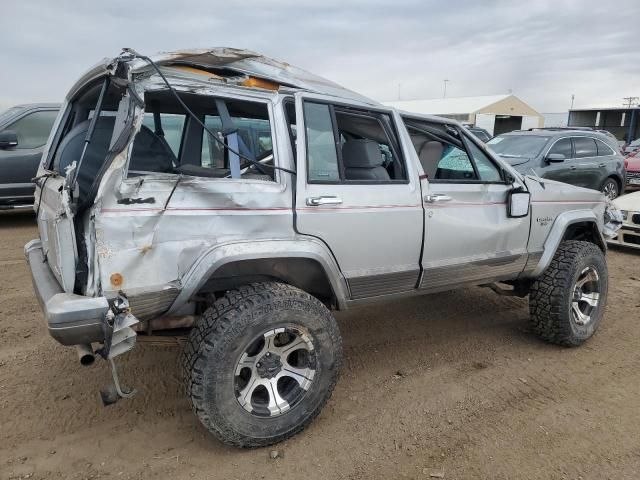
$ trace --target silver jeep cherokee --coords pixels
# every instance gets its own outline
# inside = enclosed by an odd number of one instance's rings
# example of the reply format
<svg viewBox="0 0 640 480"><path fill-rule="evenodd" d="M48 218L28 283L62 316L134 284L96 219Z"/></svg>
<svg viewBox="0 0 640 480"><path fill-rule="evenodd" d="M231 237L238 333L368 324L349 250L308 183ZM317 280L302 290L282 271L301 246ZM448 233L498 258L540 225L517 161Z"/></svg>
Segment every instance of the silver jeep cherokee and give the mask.
<svg viewBox="0 0 640 480"><path fill-rule="evenodd" d="M25 245L35 288L52 336L63 345L76 345L82 362L89 364L97 353L110 362L114 383L101 393L106 404L134 393L120 384L113 359L133 348L138 337L162 334L186 336L181 363L193 409L206 428L224 442L242 447L270 445L299 432L318 414L334 389L342 360L341 337L331 309L343 310L363 303L441 291L469 285L486 285L505 295L529 296L533 329L547 341L566 346L582 345L596 330L604 313L608 283L603 232L612 215L602 193L518 173L455 121L399 112L302 70L249 51L221 48L163 54L150 58L130 50L96 65L70 89L45 149L38 174L35 206L40 238Z"/></svg>

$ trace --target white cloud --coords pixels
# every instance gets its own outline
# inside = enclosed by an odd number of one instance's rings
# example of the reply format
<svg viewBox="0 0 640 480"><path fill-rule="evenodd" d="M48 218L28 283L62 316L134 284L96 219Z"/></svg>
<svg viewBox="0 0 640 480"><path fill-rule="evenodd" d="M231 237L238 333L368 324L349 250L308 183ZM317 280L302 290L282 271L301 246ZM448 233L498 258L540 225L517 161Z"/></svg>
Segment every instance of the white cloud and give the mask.
<svg viewBox="0 0 640 480"><path fill-rule="evenodd" d="M576 94L576 104L620 104L623 96L640 94L640 57L636 24L631 19L640 18L640 3L636 0L586 1L542 0L525 2L499 1L440 1L350 2L331 0L309 4L298 1L254 1L227 2L167 0L144 1L116 0L105 2L31 0L4 5L0 23L2 73L0 77L0 109L20 102L59 101L78 76L103 56L114 56L126 45L144 53L192 47L217 46L246 47L294 64L380 100L396 100L400 83L403 99L440 97L444 78L449 79L448 90L450 96L493 94L514 91L540 111L562 111L568 108L571 94Z"/></svg>

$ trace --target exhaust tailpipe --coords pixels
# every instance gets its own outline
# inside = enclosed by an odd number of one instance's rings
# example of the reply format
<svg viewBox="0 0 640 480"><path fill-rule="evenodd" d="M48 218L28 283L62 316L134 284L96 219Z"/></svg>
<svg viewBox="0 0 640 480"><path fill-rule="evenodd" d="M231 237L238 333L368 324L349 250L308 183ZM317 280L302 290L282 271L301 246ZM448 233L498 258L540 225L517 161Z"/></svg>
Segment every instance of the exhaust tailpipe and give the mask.
<svg viewBox="0 0 640 480"><path fill-rule="evenodd" d="M76 349L81 365L86 366L92 365L95 359L95 355L93 349L90 344L83 344L79 345L76 345Z"/></svg>

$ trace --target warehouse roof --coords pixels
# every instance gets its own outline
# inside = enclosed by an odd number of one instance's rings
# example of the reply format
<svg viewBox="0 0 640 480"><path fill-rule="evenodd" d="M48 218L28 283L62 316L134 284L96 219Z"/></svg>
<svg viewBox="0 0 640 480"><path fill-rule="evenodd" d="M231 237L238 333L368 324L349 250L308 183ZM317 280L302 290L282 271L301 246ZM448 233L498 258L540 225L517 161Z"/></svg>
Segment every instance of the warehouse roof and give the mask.
<svg viewBox="0 0 640 480"><path fill-rule="evenodd" d="M411 112L437 114L443 115L450 114L467 114L476 112L493 104L512 96L508 94L502 95L495 95L464 97L454 97L434 99L398 101L388 102L384 102L386 105L395 107L399 109Z"/></svg>

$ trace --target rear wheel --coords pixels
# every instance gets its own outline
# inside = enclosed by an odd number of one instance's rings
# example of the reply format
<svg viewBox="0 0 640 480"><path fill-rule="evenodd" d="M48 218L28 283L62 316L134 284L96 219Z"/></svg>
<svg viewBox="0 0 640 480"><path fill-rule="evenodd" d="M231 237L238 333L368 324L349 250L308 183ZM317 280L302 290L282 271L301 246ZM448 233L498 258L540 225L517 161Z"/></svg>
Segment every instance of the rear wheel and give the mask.
<svg viewBox="0 0 640 480"><path fill-rule="evenodd" d="M330 396L337 380L342 357L341 340L336 321L325 306L312 296L294 287L278 283L259 283L230 291L207 310L198 325L193 329L183 354L183 367L187 389L194 411L205 427L225 443L243 447L265 446L285 439L302 430L320 411Z"/></svg>
<svg viewBox="0 0 640 480"><path fill-rule="evenodd" d="M606 262L603 252L594 244L582 241L563 241L558 249L548 268L531 286L529 299L531 320L535 331L542 338L548 342L567 346L579 346L591 337L600 324L606 304L608 285L608 275Z"/></svg>
<svg viewBox="0 0 640 480"><path fill-rule="evenodd" d="M618 184L616 180L609 177L603 184L601 190L611 201L619 196L619 188Z"/></svg>

